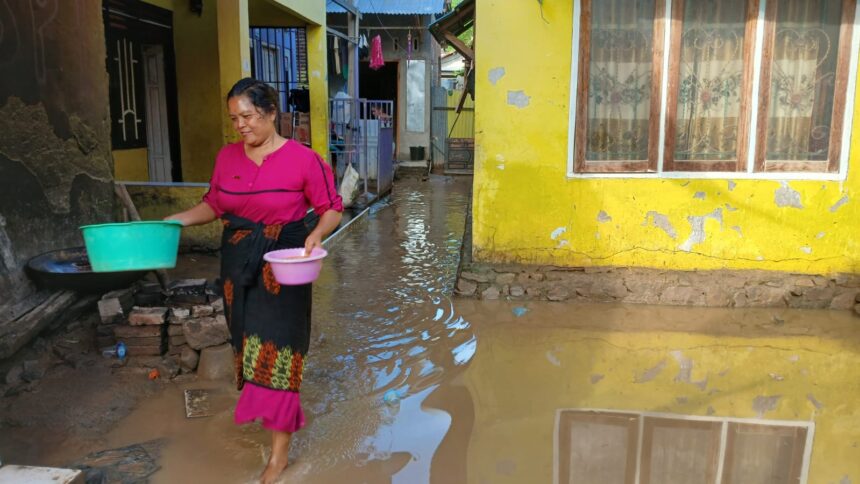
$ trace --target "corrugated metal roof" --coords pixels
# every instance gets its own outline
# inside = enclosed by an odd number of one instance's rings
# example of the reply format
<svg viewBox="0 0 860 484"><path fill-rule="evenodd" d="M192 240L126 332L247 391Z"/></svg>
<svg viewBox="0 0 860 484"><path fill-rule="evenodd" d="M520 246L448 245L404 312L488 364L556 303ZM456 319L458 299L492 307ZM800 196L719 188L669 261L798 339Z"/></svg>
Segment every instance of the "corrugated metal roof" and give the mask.
<svg viewBox="0 0 860 484"><path fill-rule="evenodd" d="M439 14L444 13L444 8L445 0L353 0L360 12L365 13L403 15L422 14L420 15ZM327 1L327 13L342 13L347 12L341 6L333 2Z"/></svg>

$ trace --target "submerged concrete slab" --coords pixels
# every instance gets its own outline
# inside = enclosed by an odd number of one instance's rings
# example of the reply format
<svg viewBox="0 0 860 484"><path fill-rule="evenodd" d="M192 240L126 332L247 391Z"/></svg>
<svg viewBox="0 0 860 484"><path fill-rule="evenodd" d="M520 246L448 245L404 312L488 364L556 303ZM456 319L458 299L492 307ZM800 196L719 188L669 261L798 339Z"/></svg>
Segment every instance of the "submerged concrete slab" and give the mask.
<svg viewBox="0 0 860 484"><path fill-rule="evenodd" d="M7 465L0 468L0 484L24 483L33 484L83 484L85 481L83 472L76 469L65 469L59 468Z"/></svg>

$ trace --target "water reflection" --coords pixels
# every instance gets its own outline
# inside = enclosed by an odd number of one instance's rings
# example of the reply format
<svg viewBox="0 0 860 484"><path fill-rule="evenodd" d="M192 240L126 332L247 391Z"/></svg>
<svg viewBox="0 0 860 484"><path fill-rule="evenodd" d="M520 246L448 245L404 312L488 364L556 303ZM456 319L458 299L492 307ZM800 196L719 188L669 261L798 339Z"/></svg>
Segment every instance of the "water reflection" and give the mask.
<svg viewBox="0 0 860 484"><path fill-rule="evenodd" d="M450 417L445 412L420 410L422 403L446 376L446 370L466 363L473 355L477 344L469 323L456 312L448 291L454 284L469 188L468 180L457 182L436 177L429 183L403 182L381 208L375 208L360 225L340 239L315 287L314 329L324 343L313 347L306 371L303 399L325 410L296 440L296 453L312 462L315 477L308 482L324 482L329 472L349 471L354 460L366 462L387 462L400 452L408 452L411 458L398 479L412 479L429 471L431 455L447 430ZM356 438L321 457L313 451L317 446L329 447L332 439ZM418 421L423 433L433 429L433 439L410 439L417 430L410 428ZM363 418L363 434L344 434L343 429L354 427L357 414ZM409 415L407 426L398 416Z"/></svg>

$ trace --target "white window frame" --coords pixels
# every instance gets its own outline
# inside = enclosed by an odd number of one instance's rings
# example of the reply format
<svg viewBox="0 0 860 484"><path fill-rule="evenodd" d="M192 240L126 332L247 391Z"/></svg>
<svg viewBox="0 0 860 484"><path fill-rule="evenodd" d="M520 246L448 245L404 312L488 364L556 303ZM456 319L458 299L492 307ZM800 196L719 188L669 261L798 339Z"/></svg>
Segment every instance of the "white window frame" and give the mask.
<svg viewBox="0 0 860 484"><path fill-rule="evenodd" d="M844 181L847 177L853 122L855 91L857 86L858 56L860 49L860 8L855 9L850 50L849 73L846 96L842 141L838 171L834 173L792 172L755 172L756 135L750 136L750 144L747 156L746 171L730 172L705 172L663 171L666 114L669 76L669 60L672 49L664 49L663 58L661 101L659 117L660 134L658 150L658 172L640 173L633 172L619 173L580 173L575 171L575 137L579 60L579 45L581 22L581 0L573 0L572 54L571 59L567 156L567 179L591 178L700 179L805 180ZM758 22L756 28L753 74L753 112L750 125L751 133L756 133L758 111L761 107L759 101L760 70L762 59L762 48L765 24L764 20L766 0L759 0ZM672 0L656 0L665 2L665 17L670 20L672 13ZM664 45L670 45L670 37L673 29L666 27L664 35Z"/></svg>
<svg viewBox="0 0 860 484"><path fill-rule="evenodd" d="M715 484L721 484L725 457L727 433L729 424L746 424L777 427L789 427L806 429L806 440L804 444L804 451L799 484L807 484L816 424L812 421L794 421L751 418L713 417L653 412L623 411L607 409L573 408L561 408L556 410L554 426L553 484L560 483L560 438L561 420L564 413L568 412L622 415L627 415L638 418L638 446L636 450L636 472L634 482L639 483L641 478L640 474L644 424L645 418L653 418L720 423L721 427L720 452L717 475Z"/></svg>

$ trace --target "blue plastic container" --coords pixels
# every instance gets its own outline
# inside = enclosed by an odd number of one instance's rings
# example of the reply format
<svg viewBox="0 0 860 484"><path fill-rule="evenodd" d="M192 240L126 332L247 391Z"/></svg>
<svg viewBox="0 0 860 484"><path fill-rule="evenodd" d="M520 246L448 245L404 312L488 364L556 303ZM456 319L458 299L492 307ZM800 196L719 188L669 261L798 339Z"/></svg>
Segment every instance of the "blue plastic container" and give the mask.
<svg viewBox="0 0 860 484"><path fill-rule="evenodd" d="M93 272L109 272L166 269L175 267L176 263L182 224L177 221L141 221L133 222L80 226Z"/></svg>

